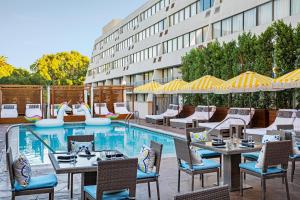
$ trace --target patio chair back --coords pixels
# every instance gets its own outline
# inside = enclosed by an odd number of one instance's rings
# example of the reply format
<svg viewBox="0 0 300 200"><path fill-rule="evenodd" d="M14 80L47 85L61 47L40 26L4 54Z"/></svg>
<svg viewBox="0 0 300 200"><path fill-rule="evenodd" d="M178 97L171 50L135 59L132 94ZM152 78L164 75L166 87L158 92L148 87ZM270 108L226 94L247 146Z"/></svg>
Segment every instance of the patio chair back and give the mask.
<svg viewBox="0 0 300 200"><path fill-rule="evenodd" d="M299 132L300 132L300 111L299 109L296 113L296 117L293 123L294 131Z"/></svg>
<svg viewBox="0 0 300 200"><path fill-rule="evenodd" d="M265 150L265 154L263 162L263 172L266 172L268 167L273 166L281 165L283 169L287 169L288 167L289 155L292 154L292 141L288 140L284 140L286 141L270 142L266 143Z"/></svg>
<svg viewBox="0 0 300 200"><path fill-rule="evenodd" d="M133 158L129 159L119 160L103 161L99 161L98 163L97 178L97 188L96 199L102 199L103 192L106 191L111 191L118 190L129 189L129 196L131 197L135 197L136 191L136 184L137 168L138 162L137 158Z"/></svg>
<svg viewBox="0 0 300 200"><path fill-rule="evenodd" d="M14 188L15 179L14 176L13 164L14 162L13 158L12 151L11 147L9 147L6 153L6 158L7 166L9 174L9 175L11 186L12 191Z"/></svg>
<svg viewBox="0 0 300 200"><path fill-rule="evenodd" d="M153 141L150 142L150 147L155 153L155 161L154 165L156 168L156 173L159 174L160 168L161 159L162 155L162 151L163 145Z"/></svg>
<svg viewBox="0 0 300 200"><path fill-rule="evenodd" d="M71 150L71 141L82 142L92 142L94 141L94 135L75 135L71 136L68 136L67 141L67 149L69 153ZM93 142L93 151L94 149L95 151L95 146Z"/></svg>
<svg viewBox="0 0 300 200"><path fill-rule="evenodd" d="M180 167L182 160L186 162L191 166L193 165L192 161L191 154L189 146L189 142L187 140L177 139L179 138L174 138L175 147L176 153L178 164Z"/></svg>
<svg viewBox="0 0 300 200"><path fill-rule="evenodd" d="M230 200L230 198L228 186L225 185L225 186L214 187L206 189L199 191L183 194L175 196L174 200Z"/></svg>

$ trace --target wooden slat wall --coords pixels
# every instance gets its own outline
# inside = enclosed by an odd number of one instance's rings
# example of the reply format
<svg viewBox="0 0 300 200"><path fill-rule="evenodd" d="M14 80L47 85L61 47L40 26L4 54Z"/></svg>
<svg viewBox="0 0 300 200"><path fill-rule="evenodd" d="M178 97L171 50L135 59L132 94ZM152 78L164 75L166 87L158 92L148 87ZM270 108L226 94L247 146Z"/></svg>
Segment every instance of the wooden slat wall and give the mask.
<svg viewBox="0 0 300 200"><path fill-rule="evenodd" d="M42 86L30 85L0 85L1 95L2 93L2 98L1 103L4 104L17 104L18 109L18 113L19 115L23 115L25 114L26 104L42 104L41 99Z"/></svg>
<svg viewBox="0 0 300 200"><path fill-rule="evenodd" d="M84 102L84 93L85 87L83 86L52 86L50 89L51 100L51 104L59 104L63 102L69 102L70 100L70 105L75 104L76 104L79 102Z"/></svg>

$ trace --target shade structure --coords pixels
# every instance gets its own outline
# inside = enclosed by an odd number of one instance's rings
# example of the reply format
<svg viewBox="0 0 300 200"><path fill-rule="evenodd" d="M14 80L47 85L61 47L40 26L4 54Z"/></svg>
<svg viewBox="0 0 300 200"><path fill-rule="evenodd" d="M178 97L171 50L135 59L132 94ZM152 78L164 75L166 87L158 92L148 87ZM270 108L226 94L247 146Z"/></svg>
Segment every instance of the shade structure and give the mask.
<svg viewBox="0 0 300 200"><path fill-rule="evenodd" d="M143 94L152 93L158 89L158 88L162 86L162 85L157 82L153 81L150 82L145 84L137 87L134 89L134 93L141 93Z"/></svg>
<svg viewBox="0 0 300 200"><path fill-rule="evenodd" d="M174 94L178 93L178 90L183 87L183 86L187 84L187 82L186 82L181 79L177 79L170 81L170 82L163 85L157 89L154 93L157 94Z"/></svg>
<svg viewBox="0 0 300 200"><path fill-rule="evenodd" d="M267 91L271 91L275 90L272 88L273 80L275 80L271 78L254 72L248 71L246 72L241 74L237 76L214 88L214 92L218 94L237 93L246 93L250 92Z"/></svg>
<svg viewBox="0 0 300 200"><path fill-rule="evenodd" d="M200 93L204 94L211 93L214 91L214 87L220 86L221 84L225 83L225 81L215 77L214 76L206 75L185 85L181 88L180 88L178 92L181 93Z"/></svg>
<svg viewBox="0 0 300 200"><path fill-rule="evenodd" d="M274 80L273 87L275 89L285 89L296 88L300 88L300 68L299 68L278 78Z"/></svg>

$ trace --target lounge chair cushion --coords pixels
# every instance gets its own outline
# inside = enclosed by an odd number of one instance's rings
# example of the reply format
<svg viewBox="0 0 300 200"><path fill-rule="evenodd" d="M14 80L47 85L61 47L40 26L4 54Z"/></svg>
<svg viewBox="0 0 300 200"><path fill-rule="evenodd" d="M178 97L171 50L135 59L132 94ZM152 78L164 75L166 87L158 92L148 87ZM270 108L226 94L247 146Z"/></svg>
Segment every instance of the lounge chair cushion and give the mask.
<svg viewBox="0 0 300 200"><path fill-rule="evenodd" d="M57 179L56 175L52 174L48 174L50 175L36 176L38 177L32 177L29 183L26 187L21 186L17 181L15 182L14 187L15 191L33 190L35 189L48 188L52 188L56 186L57 184Z"/></svg>
<svg viewBox="0 0 300 200"><path fill-rule="evenodd" d="M142 171L143 172L148 173L152 171L155 163L155 151L149 147L145 145L143 145L140 152L138 156L138 169Z"/></svg>
<svg viewBox="0 0 300 200"><path fill-rule="evenodd" d="M138 179L153 178L158 176L159 175L154 172L152 172L146 173L138 169L137 172L137 179Z"/></svg>
<svg viewBox="0 0 300 200"><path fill-rule="evenodd" d="M128 190L123 190L121 191L112 193L112 192L105 193L105 192L103 193L102 200L116 200L129 199L129 194ZM89 186L85 186L84 188L84 192L88 193L89 195L95 199L96 199L96 185L91 185Z"/></svg>
<svg viewBox="0 0 300 200"><path fill-rule="evenodd" d="M267 130L270 130L267 128L254 128L252 129L247 129L244 131L248 134L255 135L266 135Z"/></svg>
<svg viewBox="0 0 300 200"><path fill-rule="evenodd" d="M205 149L199 149L198 151L202 157L203 158L210 158L218 156L222 155L221 154L217 152Z"/></svg>
<svg viewBox="0 0 300 200"><path fill-rule="evenodd" d="M17 104L2 104L1 111L1 118L16 118L18 117Z"/></svg>
<svg viewBox="0 0 300 200"><path fill-rule="evenodd" d="M249 153L244 153L243 152L242 157L251 159L252 160L258 160L259 154L261 152L251 152Z"/></svg>
<svg viewBox="0 0 300 200"><path fill-rule="evenodd" d="M18 158L14 161L13 166L14 173L16 182L17 182L19 186L25 187L29 185L32 173L31 171L31 167L29 162L25 155L22 154L18 156Z"/></svg>
<svg viewBox="0 0 300 200"><path fill-rule="evenodd" d="M209 159L202 159L202 164L200 165L194 165L192 166L192 170L198 171L200 170L204 170L218 168L220 167L220 164L213 160ZM181 162L181 167L187 170L190 170L189 164L188 164L184 162L182 164Z"/></svg>
<svg viewBox="0 0 300 200"><path fill-rule="evenodd" d="M240 168L244 169L260 174L272 174L284 172L284 169L277 167L270 167L268 168L266 173L264 173L262 172L262 168L256 168L256 162L254 161L255 162L250 162L242 163L238 166L240 166Z"/></svg>

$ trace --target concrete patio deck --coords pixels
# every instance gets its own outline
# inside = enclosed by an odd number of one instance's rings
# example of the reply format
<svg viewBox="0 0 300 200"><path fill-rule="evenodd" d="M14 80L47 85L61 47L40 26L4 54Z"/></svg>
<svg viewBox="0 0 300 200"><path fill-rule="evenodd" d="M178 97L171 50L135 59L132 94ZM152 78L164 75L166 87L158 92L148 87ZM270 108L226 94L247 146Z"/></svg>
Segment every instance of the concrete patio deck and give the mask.
<svg viewBox="0 0 300 200"><path fill-rule="evenodd" d="M160 181L161 200L172 200L177 193L177 163L175 158L163 158L161 168ZM4 152L5 148L3 141L0 145L0 200L6 200L10 199L10 187L8 175L5 166L5 156ZM254 187L248 190L245 190L244 197L240 197L239 192L231 192L231 200L245 199L243 200L255 200L260 199L261 186L260 185L260 180L249 175L247 177L246 183ZM286 194L284 185L282 183L281 179L267 180L267 199L274 200L279 200L286 199ZM70 199L68 190L67 189L67 175L58 175L58 181L59 183L55 190L55 199L63 200L64 199ZM300 163L297 162L295 179L293 183L289 182L289 186L291 198L295 200L300 198ZM143 200L156 199L156 191L154 183L152 186L152 198L148 198L147 189L147 184L137 185L137 199ZM40 175L50 173L55 173L51 165L45 165L41 166L33 166L33 175ZM190 191L191 181L191 177L184 174L182 174L181 185L181 193L188 192ZM80 175L75 175L74 188L74 192L75 194L73 199L80 199ZM205 187L213 186L216 181L216 174L210 174L205 176ZM47 195L30 196L18 197L17 199L27 200L32 199L48 199ZM158 128L163 130L172 131L183 135L184 130L173 130L172 128L159 126L149 125L153 128ZM0 126L0 141L4 139L4 134L7 126ZM200 180L196 178L195 181L195 190L201 189ZM141 124L145 124L142 121ZM290 172L289 177L290 179Z"/></svg>

